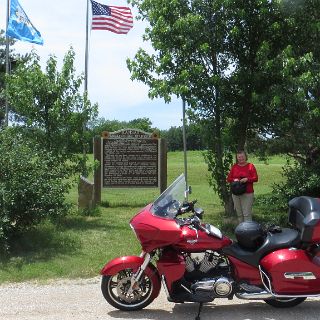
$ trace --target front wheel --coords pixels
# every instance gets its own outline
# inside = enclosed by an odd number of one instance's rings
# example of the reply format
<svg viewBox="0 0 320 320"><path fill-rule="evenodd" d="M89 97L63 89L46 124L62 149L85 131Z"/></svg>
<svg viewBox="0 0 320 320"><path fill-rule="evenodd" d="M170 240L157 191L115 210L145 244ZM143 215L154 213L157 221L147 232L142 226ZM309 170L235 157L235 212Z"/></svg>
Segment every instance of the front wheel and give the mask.
<svg viewBox="0 0 320 320"><path fill-rule="evenodd" d="M111 276L105 275L102 277L101 288L104 297L107 301L111 305L116 308L125 311L131 311L138 310L142 309L151 303L154 299L152 293L154 289L153 284L150 278L144 273L140 280L134 287L134 289L131 294L127 294L131 284L131 278L133 274L132 269L125 269L120 271L116 274Z"/></svg>
<svg viewBox="0 0 320 320"><path fill-rule="evenodd" d="M270 299L264 300L266 303L274 307L281 308L286 308L293 307L303 302L306 298L281 298L277 299Z"/></svg>

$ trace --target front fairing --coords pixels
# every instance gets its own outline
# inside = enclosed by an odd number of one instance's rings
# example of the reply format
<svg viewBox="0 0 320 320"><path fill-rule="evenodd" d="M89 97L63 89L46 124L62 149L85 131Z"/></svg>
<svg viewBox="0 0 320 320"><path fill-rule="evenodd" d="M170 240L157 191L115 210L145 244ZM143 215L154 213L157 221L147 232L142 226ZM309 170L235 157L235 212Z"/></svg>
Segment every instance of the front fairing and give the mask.
<svg viewBox="0 0 320 320"><path fill-rule="evenodd" d="M151 213L151 209L153 204L150 204L142 210L135 216L131 219L130 224L134 230L137 237L141 244L142 248L145 252L150 252L156 249L171 245L175 243L179 242L181 231L180 227L177 222L173 219L162 218Z"/></svg>
<svg viewBox="0 0 320 320"><path fill-rule="evenodd" d="M230 245L232 241L227 237L224 236L220 238L209 235L205 232L200 230L196 230L187 226L180 226L175 220L156 216L150 212L153 204L150 204L139 212L136 216L131 219L130 224L134 231L142 247L143 251L147 252L151 252L156 249L171 246L177 250L187 252L198 252L208 250L219 250L224 247Z"/></svg>
<svg viewBox="0 0 320 320"><path fill-rule="evenodd" d="M218 250L225 246L230 244L231 240L225 237L217 237L210 235L203 231L194 229L191 225L189 226L185 225L183 226L179 224L176 218L179 208L185 199L185 194L186 184L184 175L182 174L166 189L154 203L150 204L140 211L136 216L131 219L130 224L137 237L140 242L142 247L145 252L150 252L156 249L165 247L172 246L179 250L187 252L194 252L206 250Z"/></svg>
<svg viewBox="0 0 320 320"><path fill-rule="evenodd" d="M155 249L164 247L179 242L181 235L181 229L175 218L178 212L179 207L185 199L185 194L186 184L184 175L182 173L153 203L148 205L135 216L130 222L130 224L142 246L143 250L146 252L150 252Z"/></svg>

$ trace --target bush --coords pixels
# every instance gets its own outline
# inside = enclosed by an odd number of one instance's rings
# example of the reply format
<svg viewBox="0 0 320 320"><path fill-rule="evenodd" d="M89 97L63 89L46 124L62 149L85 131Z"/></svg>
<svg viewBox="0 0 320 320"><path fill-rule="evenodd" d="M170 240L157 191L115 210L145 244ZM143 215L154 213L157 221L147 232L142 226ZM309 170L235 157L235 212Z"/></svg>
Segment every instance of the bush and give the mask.
<svg viewBox="0 0 320 320"><path fill-rule="evenodd" d="M13 134L14 131L8 130L0 132L0 205L1 209L0 216L0 244L2 248L8 247L9 241L15 235L31 228L47 218L55 220L65 215L68 211L68 206L65 202L65 194L71 186L69 177L71 173L68 167L63 160L56 155L55 156L31 143L26 137L21 134Z"/></svg>
<svg viewBox="0 0 320 320"><path fill-rule="evenodd" d="M255 205L258 210L255 210L255 219L260 222L266 224L275 224L283 226L288 226L288 202L295 197L302 196L319 197L320 193L320 162L315 161L311 164L296 161L292 162L289 159L283 169L282 175L283 177L282 182L273 185L272 194L257 197Z"/></svg>
<svg viewBox="0 0 320 320"><path fill-rule="evenodd" d="M289 161L283 169L283 176L284 178L282 183L274 185L273 190L273 195L272 200L279 208L286 209L288 208L288 201L295 197L302 196L319 197L320 193L320 164L314 163L310 165L304 163L296 162L295 161L292 165Z"/></svg>
<svg viewBox="0 0 320 320"><path fill-rule="evenodd" d="M284 227L289 227L288 212L288 202L285 206L283 205L279 205L279 198L277 203L274 195L260 195L256 197L254 204L254 220L266 226L271 225L278 225Z"/></svg>

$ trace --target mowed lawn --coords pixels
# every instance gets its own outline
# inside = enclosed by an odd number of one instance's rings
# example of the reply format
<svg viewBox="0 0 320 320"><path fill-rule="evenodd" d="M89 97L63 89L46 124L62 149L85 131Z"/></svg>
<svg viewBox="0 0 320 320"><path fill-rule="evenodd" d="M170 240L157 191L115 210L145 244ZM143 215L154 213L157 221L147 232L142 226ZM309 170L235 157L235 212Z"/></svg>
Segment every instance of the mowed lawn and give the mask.
<svg viewBox="0 0 320 320"><path fill-rule="evenodd" d="M0 283L9 282L15 282L36 279L42 281L58 278L83 278L97 276L100 270L106 262L116 256L138 254L140 253L140 246L129 226L129 219L159 195L159 189L103 189L102 200L102 205L96 215L90 217L79 215L76 211L64 219L57 228L48 222L27 233L22 238L17 239L10 255L0 257ZM188 155L188 180L193 192L189 199L198 199L197 205L205 210L204 221L220 226L223 209L217 196L209 185L207 166L200 151L190 151ZM281 169L285 162L284 157L273 157L266 163L260 161L256 158L250 158L249 161L255 163L259 176L259 182L255 186L256 196L270 193L272 189L272 184L282 180ZM183 172L183 152L169 152L168 157L168 185L179 175ZM68 196L68 201L72 202L76 209L77 199L77 187L75 186Z"/></svg>

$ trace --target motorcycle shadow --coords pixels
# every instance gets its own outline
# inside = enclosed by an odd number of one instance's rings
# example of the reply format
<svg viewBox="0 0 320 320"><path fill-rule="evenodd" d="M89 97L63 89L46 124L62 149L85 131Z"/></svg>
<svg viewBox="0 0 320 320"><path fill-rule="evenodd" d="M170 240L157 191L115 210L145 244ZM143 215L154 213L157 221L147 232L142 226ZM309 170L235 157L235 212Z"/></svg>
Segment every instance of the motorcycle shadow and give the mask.
<svg viewBox="0 0 320 320"><path fill-rule="evenodd" d="M204 304L202 311L200 316L201 320L223 319L244 320L289 320L298 319L319 320L320 308L320 300L307 300L298 306L291 308L284 308L284 309L272 307L263 302L251 302L235 300L225 302L221 301ZM134 312L111 311L108 313L110 317L117 319L166 320L168 319L185 320L195 319L198 311L198 304L194 303L187 303L183 304L177 304L173 305L169 304L163 309L152 309L152 306L143 310Z"/></svg>

